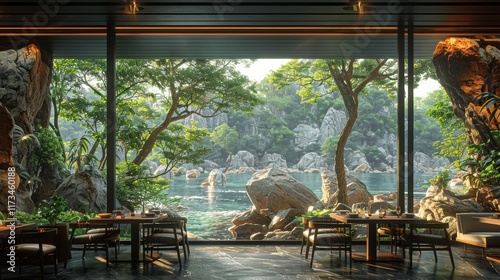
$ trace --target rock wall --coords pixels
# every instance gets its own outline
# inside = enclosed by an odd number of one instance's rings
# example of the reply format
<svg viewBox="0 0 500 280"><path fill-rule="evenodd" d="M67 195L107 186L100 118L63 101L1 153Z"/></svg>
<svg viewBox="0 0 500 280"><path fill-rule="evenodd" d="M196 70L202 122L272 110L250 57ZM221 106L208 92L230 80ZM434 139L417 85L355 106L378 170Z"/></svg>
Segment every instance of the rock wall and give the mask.
<svg viewBox="0 0 500 280"><path fill-rule="evenodd" d="M13 155L12 140L12 132L14 125L12 117L6 107L0 104L0 172L0 212L5 213L7 212L8 206L9 186L12 186L12 179L16 180L14 186L17 188L19 181L19 177L16 172L12 172L12 168L14 167Z"/></svg>
<svg viewBox="0 0 500 280"><path fill-rule="evenodd" d="M44 54L36 44L29 43L16 49L7 49L3 44L0 53L0 102L10 114L12 118L2 116L1 123L10 122L13 118L15 126L17 125L20 133L24 135L33 134L37 126L48 127L50 118L50 100L49 89L51 77L51 58ZM17 201L16 205L18 210L29 211L35 206L31 198L36 189L31 185L27 184L27 180L23 175L23 179L18 182L19 186L16 192L17 197ZM23 145L16 145L16 140L11 144L13 160L19 167L17 171L18 174L25 170L30 171L31 154L30 149ZM0 136L2 143L6 141L12 141L12 135L3 132ZM30 176L37 176L40 174L30 174ZM6 187L2 183L2 188Z"/></svg>
<svg viewBox="0 0 500 280"><path fill-rule="evenodd" d="M476 97L484 92L491 92L500 95L500 43L491 41L478 40L467 38L459 38L451 37L439 43L436 48L433 54L433 63L436 69L437 75L440 83L446 91L452 102L455 115L463 120L466 126L468 141L475 144L484 143L491 138L488 132L492 129L499 129L500 120L500 116L489 122L489 116L486 110L481 110L481 104Z"/></svg>

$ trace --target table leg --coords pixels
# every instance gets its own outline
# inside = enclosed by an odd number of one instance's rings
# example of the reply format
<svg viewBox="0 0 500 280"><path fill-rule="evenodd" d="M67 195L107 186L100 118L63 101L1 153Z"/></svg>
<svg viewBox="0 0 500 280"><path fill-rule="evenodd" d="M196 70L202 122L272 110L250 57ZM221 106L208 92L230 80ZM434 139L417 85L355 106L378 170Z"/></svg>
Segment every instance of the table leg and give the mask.
<svg viewBox="0 0 500 280"><path fill-rule="evenodd" d="M131 226L131 261L134 262L139 262L140 260L140 225L137 223L132 223Z"/></svg>
<svg viewBox="0 0 500 280"><path fill-rule="evenodd" d="M366 239L366 253L360 254L362 253L353 253L353 259L357 261L374 262L392 262L394 261L399 262L403 261L403 259L389 252L378 252L377 247L377 224L373 223L369 223L367 226Z"/></svg>
<svg viewBox="0 0 500 280"><path fill-rule="evenodd" d="M378 260L377 259L377 237L376 232L377 234L376 224L372 223L367 224L366 241L366 252L360 253L353 253L353 259L357 261L364 261L369 262Z"/></svg>
<svg viewBox="0 0 500 280"><path fill-rule="evenodd" d="M369 261L373 261L377 260L377 231L376 224L370 223L367 227L367 234L366 241L367 253L366 260Z"/></svg>

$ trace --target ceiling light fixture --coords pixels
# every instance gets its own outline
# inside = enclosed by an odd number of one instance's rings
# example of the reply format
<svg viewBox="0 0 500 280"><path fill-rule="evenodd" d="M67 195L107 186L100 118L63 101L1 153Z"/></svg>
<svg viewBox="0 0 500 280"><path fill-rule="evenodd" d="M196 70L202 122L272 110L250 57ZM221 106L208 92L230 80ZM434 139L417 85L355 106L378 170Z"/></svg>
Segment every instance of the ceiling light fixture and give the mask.
<svg viewBox="0 0 500 280"><path fill-rule="evenodd" d="M143 10L144 8L139 6L135 0L121 0L124 2L128 4L128 12L133 15L134 15L138 12Z"/></svg>
<svg viewBox="0 0 500 280"><path fill-rule="evenodd" d="M364 12L364 8L362 3L361 0L360 1L353 3L352 6L354 11L358 12L358 14L363 14Z"/></svg>

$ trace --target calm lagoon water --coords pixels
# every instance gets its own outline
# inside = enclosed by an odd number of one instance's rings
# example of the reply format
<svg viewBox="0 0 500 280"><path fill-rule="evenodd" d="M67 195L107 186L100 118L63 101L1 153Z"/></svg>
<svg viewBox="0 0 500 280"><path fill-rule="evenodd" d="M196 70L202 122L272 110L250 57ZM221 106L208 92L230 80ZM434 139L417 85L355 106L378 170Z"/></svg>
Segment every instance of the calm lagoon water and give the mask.
<svg viewBox="0 0 500 280"><path fill-rule="evenodd" d="M248 181L251 177L251 174L227 174L227 186L216 188L216 192L208 192L207 188L201 187L201 182L207 178L208 174L202 174L199 178L191 179L187 179L184 177L176 177L170 187L169 192L170 196L183 198L180 204L187 209L179 214L189 217L188 230L189 231L206 239L219 240L229 240L233 238L227 229L232 225L231 220L237 214L245 211L251 209L252 205L246 193L245 186ZM395 192L397 190L396 179L396 174L378 173L350 173L365 184L372 195L383 193ZM320 198L322 197L321 188L322 183L320 174L302 173L292 173L291 176L308 187ZM415 173L415 187L414 191L415 201L422 199L425 195L426 190L421 187L428 185L426 181L435 175L432 173Z"/></svg>

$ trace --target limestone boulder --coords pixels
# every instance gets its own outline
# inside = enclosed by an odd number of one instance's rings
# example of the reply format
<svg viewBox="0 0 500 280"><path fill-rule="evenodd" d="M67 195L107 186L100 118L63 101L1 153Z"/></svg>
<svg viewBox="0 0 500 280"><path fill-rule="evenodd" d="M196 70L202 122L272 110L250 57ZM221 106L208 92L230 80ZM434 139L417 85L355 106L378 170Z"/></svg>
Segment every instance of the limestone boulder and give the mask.
<svg viewBox="0 0 500 280"><path fill-rule="evenodd" d="M186 175L186 179L198 178L201 174L199 170L195 169L192 169L187 171L185 177Z"/></svg>
<svg viewBox="0 0 500 280"><path fill-rule="evenodd" d="M333 109L335 108L330 108L325 115L321 124L320 129L320 142L323 143L328 137L340 135L340 133L344 127L347 121L347 117L344 111Z"/></svg>
<svg viewBox="0 0 500 280"><path fill-rule="evenodd" d="M456 213L467 212L483 212L485 208L477 202L471 199L465 199L461 200L455 197L449 195L444 192L440 192L440 193L434 196L429 196L422 199L419 203L419 210L417 215L428 220L439 221L448 216L455 217Z"/></svg>
<svg viewBox="0 0 500 280"><path fill-rule="evenodd" d="M226 185L227 179L225 174L219 169L213 169L205 180L202 181L201 186L204 187L209 187L213 189L217 186L219 186L223 187Z"/></svg>
<svg viewBox="0 0 500 280"><path fill-rule="evenodd" d="M369 164L365 154L358 150L353 150L349 148L345 150L345 164L348 168L352 170L363 164L369 166Z"/></svg>
<svg viewBox="0 0 500 280"><path fill-rule="evenodd" d="M247 223L240 225L236 226L232 226L228 229L232 235L234 239L250 239L251 236L257 233L261 233L264 234L268 232L267 227L259 224L254 224Z"/></svg>
<svg viewBox="0 0 500 280"><path fill-rule="evenodd" d="M293 130L295 139L294 140L294 149L299 150L304 150L310 145L318 143L319 135L320 137L320 129L316 127L313 125L304 124L300 124L294 129Z"/></svg>
<svg viewBox="0 0 500 280"><path fill-rule="evenodd" d="M366 186L363 182L351 175L346 175L347 187L347 203L349 207L356 203L363 202L367 202L372 201L373 197L368 191ZM337 204L337 199L336 195L337 187L337 182L336 175L333 171L325 170L321 173L322 183L322 197L321 201L325 204L330 208Z"/></svg>
<svg viewBox="0 0 500 280"><path fill-rule="evenodd" d="M314 152L311 152L304 155L297 164L295 167L301 171L312 169L324 169L328 168L328 164L325 158L321 157L321 156Z"/></svg>
<svg viewBox="0 0 500 280"><path fill-rule="evenodd" d="M266 225L267 227L271 221L269 218L254 210L249 210L235 216L232 220L232 224L236 226L242 225L246 223L255 224Z"/></svg>
<svg viewBox="0 0 500 280"><path fill-rule="evenodd" d="M241 167L255 167L255 158L253 154L247 151L240 151L227 160L229 163L229 169L237 169Z"/></svg>
<svg viewBox="0 0 500 280"><path fill-rule="evenodd" d="M219 165L216 163L212 161L208 160L204 160L203 164L199 167L203 168L204 172L209 172L213 170L214 169L219 169Z"/></svg>
<svg viewBox="0 0 500 280"><path fill-rule="evenodd" d="M284 230L286 226L294 220L296 216L299 216L304 213L303 210L297 209L288 209L284 210L280 210L273 218L270 224L269 225L269 230L275 230L279 229Z"/></svg>
<svg viewBox="0 0 500 280"><path fill-rule="evenodd" d="M85 213L90 211L99 212L106 212L107 208L107 188L105 178L101 175L97 173L85 172L80 172L71 175L65 179L57 189L56 189L54 194L61 196L67 200L68 204L71 209Z"/></svg>
<svg viewBox="0 0 500 280"><path fill-rule="evenodd" d="M371 173L373 170L371 166L367 163L362 163L353 170L354 173Z"/></svg>
<svg viewBox="0 0 500 280"><path fill-rule="evenodd" d="M319 200L315 194L307 187L292 177L285 171L281 169L263 169L253 174L252 176L246 185L246 191L249 198L253 205L253 207L258 213L262 209L269 209L272 213L277 213L281 210L295 208L305 213L310 205L314 205Z"/></svg>
<svg viewBox="0 0 500 280"><path fill-rule="evenodd" d="M287 167L287 162L285 158L280 154L274 153L270 154L266 154L261 158L260 163L261 168L282 168L286 169Z"/></svg>

